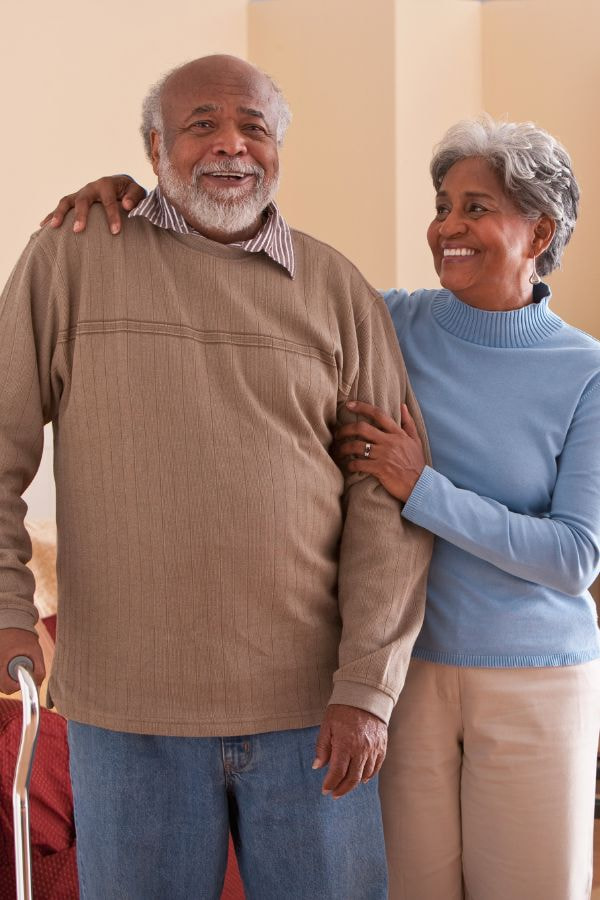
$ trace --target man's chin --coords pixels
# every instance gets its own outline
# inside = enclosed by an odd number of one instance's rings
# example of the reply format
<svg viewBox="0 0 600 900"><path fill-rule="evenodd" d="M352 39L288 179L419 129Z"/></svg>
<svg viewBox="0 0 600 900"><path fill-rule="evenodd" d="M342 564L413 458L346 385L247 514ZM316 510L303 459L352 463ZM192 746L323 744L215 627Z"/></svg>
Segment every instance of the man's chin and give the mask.
<svg viewBox="0 0 600 900"><path fill-rule="evenodd" d="M255 225L259 228L264 207L263 205L255 204L249 207L241 203L220 203L215 201L212 209L208 209L206 204L196 206L191 205L181 210L185 218L199 230L215 231L225 235L235 235Z"/></svg>

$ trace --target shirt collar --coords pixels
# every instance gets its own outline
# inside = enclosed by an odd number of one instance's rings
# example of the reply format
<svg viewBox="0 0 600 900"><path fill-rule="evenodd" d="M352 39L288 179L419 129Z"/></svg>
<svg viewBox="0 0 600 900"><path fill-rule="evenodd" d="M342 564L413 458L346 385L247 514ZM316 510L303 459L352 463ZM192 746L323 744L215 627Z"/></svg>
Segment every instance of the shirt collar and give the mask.
<svg viewBox="0 0 600 900"><path fill-rule="evenodd" d="M247 241L236 242L229 245L240 248L250 253L263 252L280 265L293 277L295 273L295 261L291 231L275 203L271 202L266 209L266 218L262 227L256 235ZM129 217L142 216L158 227L180 234L199 234L187 222L164 195L158 185L129 213Z"/></svg>

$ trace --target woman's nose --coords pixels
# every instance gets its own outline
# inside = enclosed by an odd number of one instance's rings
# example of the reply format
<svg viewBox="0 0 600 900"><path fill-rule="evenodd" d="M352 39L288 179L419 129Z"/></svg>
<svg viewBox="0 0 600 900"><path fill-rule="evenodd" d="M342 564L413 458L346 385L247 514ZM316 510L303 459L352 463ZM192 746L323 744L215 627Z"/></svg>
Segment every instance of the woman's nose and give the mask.
<svg viewBox="0 0 600 900"><path fill-rule="evenodd" d="M463 234L467 229L467 224L462 214L451 210L439 224L439 234L443 237L449 237L455 234Z"/></svg>

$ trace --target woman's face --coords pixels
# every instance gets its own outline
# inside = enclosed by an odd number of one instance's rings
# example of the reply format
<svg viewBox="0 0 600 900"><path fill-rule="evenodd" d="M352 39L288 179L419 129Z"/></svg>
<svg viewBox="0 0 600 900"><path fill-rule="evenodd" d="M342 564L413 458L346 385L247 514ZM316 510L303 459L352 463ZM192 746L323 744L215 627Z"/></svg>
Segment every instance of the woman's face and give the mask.
<svg viewBox="0 0 600 900"><path fill-rule="evenodd" d="M492 310L516 308L531 302L532 290L529 280L531 273L535 239L536 220L525 219L506 195L496 174L486 161L477 156L456 162L446 173L436 198L436 215L428 229L427 236L441 284L469 305Z"/></svg>

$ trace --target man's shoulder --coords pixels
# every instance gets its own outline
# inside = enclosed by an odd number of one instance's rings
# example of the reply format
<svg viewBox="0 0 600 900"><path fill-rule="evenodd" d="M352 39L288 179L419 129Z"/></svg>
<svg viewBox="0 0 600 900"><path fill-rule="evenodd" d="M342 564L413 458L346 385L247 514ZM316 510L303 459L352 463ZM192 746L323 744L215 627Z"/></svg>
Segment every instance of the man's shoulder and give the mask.
<svg viewBox="0 0 600 900"><path fill-rule="evenodd" d="M79 256L83 247L91 246L101 248L103 252L118 249L123 236L142 232L148 228L154 228L145 219L138 217L130 219L127 212L120 208L121 232L117 235L111 234L102 203L95 203L89 208L85 230L76 233L73 229L76 218L75 210L71 209L65 216L62 225L58 228L53 228L49 225L44 226L31 236L31 242L34 247L54 259L71 255L75 258Z"/></svg>
<svg viewBox="0 0 600 900"><path fill-rule="evenodd" d="M341 276L351 280L353 287L362 286L374 300L381 301L381 295L368 281L356 265L341 252L327 243L298 229L290 228L296 254L304 256L309 271L313 271L315 265L326 266L332 271L336 272Z"/></svg>

